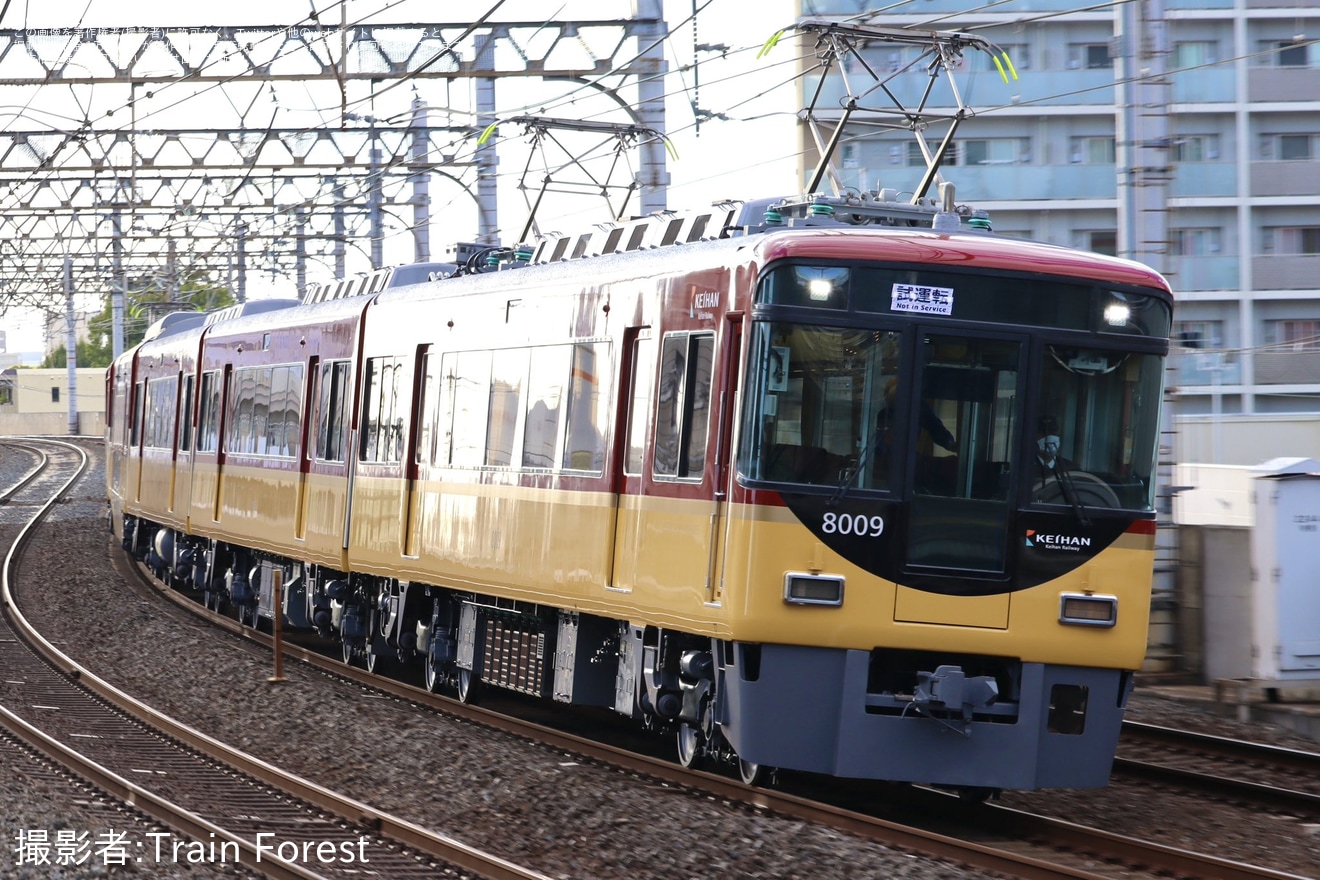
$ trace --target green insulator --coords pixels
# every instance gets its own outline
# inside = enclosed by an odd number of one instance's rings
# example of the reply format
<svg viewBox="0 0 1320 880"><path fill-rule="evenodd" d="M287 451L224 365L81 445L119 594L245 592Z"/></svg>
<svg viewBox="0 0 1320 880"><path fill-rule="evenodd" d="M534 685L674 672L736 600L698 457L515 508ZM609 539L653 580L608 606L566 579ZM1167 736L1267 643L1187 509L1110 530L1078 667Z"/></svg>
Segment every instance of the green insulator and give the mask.
<svg viewBox="0 0 1320 880"><path fill-rule="evenodd" d="M765 224L769 226L775 226L782 225L784 221L782 213L777 210L767 210L764 215Z"/></svg>
<svg viewBox="0 0 1320 880"><path fill-rule="evenodd" d="M988 218L978 217L973 217L968 220L968 226L972 229L984 231L992 231L992 226L991 222Z"/></svg>
<svg viewBox="0 0 1320 880"><path fill-rule="evenodd" d="M809 213L814 216L832 216L835 212L833 206L827 204L817 203L813 203L810 207Z"/></svg>
<svg viewBox="0 0 1320 880"><path fill-rule="evenodd" d="M515 252L515 260L522 262L530 262L534 254L534 248L527 246L519 246Z"/></svg>

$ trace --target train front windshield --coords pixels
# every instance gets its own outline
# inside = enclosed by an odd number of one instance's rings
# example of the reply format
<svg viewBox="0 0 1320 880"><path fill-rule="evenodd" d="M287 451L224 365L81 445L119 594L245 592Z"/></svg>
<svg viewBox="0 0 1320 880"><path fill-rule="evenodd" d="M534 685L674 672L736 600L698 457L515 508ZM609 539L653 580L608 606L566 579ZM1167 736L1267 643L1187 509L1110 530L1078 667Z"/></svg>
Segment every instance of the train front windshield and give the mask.
<svg viewBox="0 0 1320 880"><path fill-rule="evenodd" d="M1007 505L1064 505L1085 511L1151 511L1163 367L1161 331L1167 338L1168 307L1148 297L1043 281L1014 280L1013 307L995 310L989 301L1005 280L967 275L920 279L923 287L948 291L950 318L959 318L959 296L969 304L962 312L981 326L874 307L888 315L866 314L867 306L911 279L911 271L793 267L778 270L763 286L754 320L741 471L745 479L795 485L837 496L899 497L937 510L955 500L967 502L959 515L1001 522ZM1031 299L1058 301L1069 296L1080 298L1081 306L1051 309L1063 327L991 325L993 317L1029 311ZM1146 312L1137 331L1106 333L1095 326L1115 317L1114 302L1137 303ZM812 274L829 273L831 297L812 309ZM1003 560L987 546L992 558L968 560L970 568L993 569Z"/></svg>

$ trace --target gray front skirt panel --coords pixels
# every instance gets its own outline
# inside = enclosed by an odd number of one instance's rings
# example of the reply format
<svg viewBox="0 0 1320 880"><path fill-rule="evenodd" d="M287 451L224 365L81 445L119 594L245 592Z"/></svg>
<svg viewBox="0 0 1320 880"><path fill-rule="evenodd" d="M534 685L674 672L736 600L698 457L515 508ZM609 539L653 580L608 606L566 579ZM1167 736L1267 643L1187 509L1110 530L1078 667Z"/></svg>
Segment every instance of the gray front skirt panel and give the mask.
<svg viewBox="0 0 1320 880"><path fill-rule="evenodd" d="M960 721L947 724L912 712L902 716L866 713L868 652L791 646L763 645L756 681L749 681L737 664L741 652L734 645L720 671L719 691L722 703L717 714L726 737L742 758L763 765L839 776L946 785L1011 789L1099 787L1107 784L1123 716L1125 676L1118 670L1023 663L1020 706L1014 723L973 721L965 735ZM1078 734L1051 733L1048 729L1050 689L1057 684L1082 686L1089 689L1084 731Z"/></svg>

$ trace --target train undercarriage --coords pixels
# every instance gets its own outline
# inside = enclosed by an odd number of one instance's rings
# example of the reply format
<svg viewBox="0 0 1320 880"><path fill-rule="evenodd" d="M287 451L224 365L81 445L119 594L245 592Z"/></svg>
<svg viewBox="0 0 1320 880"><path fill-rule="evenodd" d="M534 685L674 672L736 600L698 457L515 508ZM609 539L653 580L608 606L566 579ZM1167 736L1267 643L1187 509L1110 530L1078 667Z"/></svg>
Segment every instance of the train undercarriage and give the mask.
<svg viewBox="0 0 1320 880"><path fill-rule="evenodd" d="M313 632L338 644L342 660L382 674L412 667L432 692L448 691L471 703L484 687L497 687L564 704L613 711L656 733L673 737L681 765L733 769L748 784L762 783L780 766L828 775L927 783L979 798L1007 788L1090 787L1106 785L1132 677L1122 670L1068 666L949 651L855 650L829 647L733 642L629 621L393 578L342 572L175 531L125 516L124 547L173 587L198 591L208 607L257 628L279 613L282 627ZM817 719L813 724L792 723L795 718Z"/></svg>
<svg viewBox="0 0 1320 880"><path fill-rule="evenodd" d="M342 660L385 675L397 666L420 667L428 691L451 691L464 703L474 701L484 686L498 687L561 703L613 710L660 734L673 735L680 764L736 767L743 780L753 785L769 779L773 769L742 760L720 731L717 682L729 645L702 636L534 604L359 573L346 573L180 532L131 516L124 516L122 547L171 587L199 592L206 607L254 628L273 620L278 607L284 628L308 631L339 643Z"/></svg>

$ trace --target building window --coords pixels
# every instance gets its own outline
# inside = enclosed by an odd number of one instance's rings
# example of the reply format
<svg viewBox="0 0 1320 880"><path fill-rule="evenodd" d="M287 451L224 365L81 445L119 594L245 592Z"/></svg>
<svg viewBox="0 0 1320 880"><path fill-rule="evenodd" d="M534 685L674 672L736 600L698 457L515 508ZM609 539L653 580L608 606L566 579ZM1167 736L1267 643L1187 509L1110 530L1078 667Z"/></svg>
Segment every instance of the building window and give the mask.
<svg viewBox="0 0 1320 880"><path fill-rule="evenodd" d="M53 386L51 389L51 397L52 403L58 403L60 400L60 390L58 386Z"/></svg>
<svg viewBox="0 0 1320 880"><path fill-rule="evenodd" d="M1117 255L1117 235L1116 230L1086 230L1076 233L1075 238L1078 247L1096 253L1113 256Z"/></svg>
<svg viewBox="0 0 1320 880"><path fill-rule="evenodd" d="M1307 43L1293 40L1284 40L1272 43L1271 47L1274 60L1274 66L1281 67L1309 67Z"/></svg>
<svg viewBox="0 0 1320 880"><path fill-rule="evenodd" d="M926 167L927 163L919 144L914 141L907 142L906 165L912 167ZM961 164L959 160L959 142L951 143L942 160L942 166L955 166ZM933 154L937 148L938 144L927 144Z"/></svg>
<svg viewBox="0 0 1320 880"><path fill-rule="evenodd" d="M1290 133L1286 134L1268 133L1260 136L1259 152L1261 161L1310 161L1317 153L1315 141L1317 136L1307 133Z"/></svg>
<svg viewBox="0 0 1320 880"><path fill-rule="evenodd" d="M1222 228L1175 228L1170 230L1170 256L1200 256L1218 254L1222 248Z"/></svg>
<svg viewBox="0 0 1320 880"><path fill-rule="evenodd" d="M1284 319L1282 320L1266 320L1265 325L1265 344L1288 350L1301 351L1320 350L1320 319Z"/></svg>
<svg viewBox="0 0 1320 880"><path fill-rule="evenodd" d="M1320 254L1320 227L1265 227L1262 231L1262 252L1266 254L1287 255L1311 255Z"/></svg>
<svg viewBox="0 0 1320 880"><path fill-rule="evenodd" d="M1175 137L1171 143L1170 154L1171 161L1178 163L1184 163L1213 161L1218 159L1220 155L1219 142L1219 134L1203 134L1201 135L1180 135Z"/></svg>
<svg viewBox="0 0 1320 880"><path fill-rule="evenodd" d="M1073 68L1083 67L1092 70L1112 68L1112 61L1109 44L1105 43L1074 44L1070 47L1069 60L1069 66Z"/></svg>
<svg viewBox="0 0 1320 880"><path fill-rule="evenodd" d="M1111 136L1100 136L1096 137L1077 137L1071 139L1070 160L1072 164L1104 164L1113 165L1115 161L1115 139Z"/></svg>
<svg viewBox="0 0 1320 880"><path fill-rule="evenodd" d="M1029 140L1020 138L997 138L993 139L976 139L963 141L964 165L979 165L1022 164L1030 161Z"/></svg>
<svg viewBox="0 0 1320 880"><path fill-rule="evenodd" d="M1173 337L1175 344L1188 349L1217 349L1222 347L1222 321L1216 320L1206 321L1175 321Z"/></svg>
<svg viewBox="0 0 1320 880"><path fill-rule="evenodd" d="M1218 61L1218 45L1216 41L1186 41L1174 43L1173 62L1175 69L1185 69L1214 64Z"/></svg>

